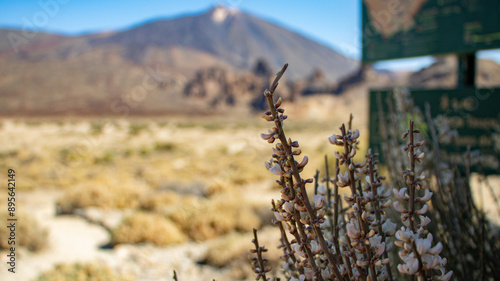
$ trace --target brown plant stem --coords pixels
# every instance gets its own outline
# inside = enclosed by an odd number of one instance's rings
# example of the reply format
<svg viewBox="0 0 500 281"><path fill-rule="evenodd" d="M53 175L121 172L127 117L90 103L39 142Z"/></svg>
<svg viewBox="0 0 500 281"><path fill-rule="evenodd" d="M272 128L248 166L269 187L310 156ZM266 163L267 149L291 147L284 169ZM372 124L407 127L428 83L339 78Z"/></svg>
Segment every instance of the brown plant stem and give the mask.
<svg viewBox="0 0 500 281"><path fill-rule="evenodd" d="M414 207L415 199L415 182L414 178L415 172L415 165L414 144L414 140L413 129L414 121L410 119L409 126L409 141L408 145L410 158L410 169L408 177L409 179L410 190L409 208L408 212L409 216L409 229L415 233L414 226L414 215L415 205Z"/></svg>
<svg viewBox="0 0 500 281"><path fill-rule="evenodd" d="M410 189L409 208L408 212L409 216L409 229L415 233L416 233L414 225L414 218L416 194L415 168L415 164L414 141L414 121L410 119L409 124L409 142L407 146L408 148L410 160L410 168L407 175L408 180L407 182L409 185ZM423 265L421 257L418 252L416 246L415 241L412 241L412 247L415 254L419 263L418 270L418 276L425 278L425 272L423 269ZM412 275L410 279L414 280L414 275Z"/></svg>
<svg viewBox="0 0 500 281"><path fill-rule="evenodd" d="M338 279L341 281L342 277L338 269L340 262L333 256L328 247L321 231L315 211L312 208L309 202L305 188L305 181L301 178L293 156L291 147L288 143L282 126L282 120L280 120L273 101L273 94L278 84L279 80L289 64L285 64L282 69L277 75L272 85L270 90L265 92L265 97L267 98L268 104L278 132L278 136L284 149L285 154L287 157L288 165L292 171L292 175L298 186L303 199L303 202L308 214L311 219L311 224L315 230L315 234L321 247L329 262L331 268ZM302 235L306 235L300 223L297 222L298 228ZM310 265L316 267L314 261ZM318 273L316 268L313 268L316 274ZM293 189L294 184L289 187ZM297 218L300 220L300 213ZM319 276L321 279L321 275L319 272ZM306 238L307 240L307 236L302 236ZM308 251L307 247L304 248Z"/></svg>
<svg viewBox="0 0 500 281"><path fill-rule="evenodd" d="M340 170L339 165L339 161L340 160L336 159L335 168L335 180L333 180L334 190L334 207L333 232L334 236L333 238L336 251L338 255L341 255L340 247L339 242L339 233L338 218L339 210L338 212L339 204L339 200L340 198L338 194L338 187L336 179L338 175Z"/></svg>
<svg viewBox="0 0 500 281"><path fill-rule="evenodd" d="M351 191L352 194L355 198L358 208L357 213L357 217L359 228L364 237L368 232L368 226L364 222L362 218L362 207L360 199L360 196L357 195L356 188L356 183L354 175L354 170L349 169L350 164L352 164L353 160L347 157L351 151L352 147L349 146L347 138L346 129L344 124L341 125L341 131L343 139L344 149L344 154L346 158L345 164L348 168L349 174L349 179ZM369 267L371 278L371 280L376 280L376 276L375 265L371 261L372 258L370 246L363 242L364 245L367 259L370 261Z"/></svg>
<svg viewBox="0 0 500 281"><path fill-rule="evenodd" d="M289 257L292 261L294 267L297 262L297 260L295 256L291 247L291 245L286 234L286 232L281 221L277 221L276 223L279 227L283 243L286 248L287 254L285 258ZM272 200L273 210L273 211L277 211L277 209L274 200ZM304 273L302 267L298 268L299 272L302 274Z"/></svg>
<svg viewBox="0 0 500 281"><path fill-rule="evenodd" d="M347 268L348 275L351 280L354 278L352 270L352 266L350 262L349 252L347 248L343 245L342 247L345 264L346 264ZM347 238L348 240L348 237Z"/></svg>
<svg viewBox="0 0 500 281"><path fill-rule="evenodd" d="M383 232L381 215L379 202L378 197L378 190L379 182L375 180L375 173L374 169L375 163L374 156L371 152L370 148L368 154L369 175L370 181L370 185L374 200L373 201L373 205L375 212L376 218L378 222L378 232L384 242L386 241L386 236L384 232ZM389 262L384 266L386 266L386 270L388 274L388 279L391 281L393 280ZM383 257L388 259L388 254L386 250L384 250Z"/></svg>
<svg viewBox="0 0 500 281"><path fill-rule="evenodd" d="M260 271L258 274L256 271L257 277L256 281L257 279L258 281L260 277L261 278L265 281L267 281L268 280L265 273L269 270L265 268L264 262L262 256L262 252L268 251L264 247L260 247L259 245L257 233L257 229L253 229L254 238L252 242L255 244L255 251L257 255L257 260L259 265Z"/></svg>
<svg viewBox="0 0 500 281"><path fill-rule="evenodd" d="M355 250L352 245L350 237L346 234L345 236L349 251L350 255L348 256L352 257L354 264L358 271L358 272L360 275L361 280L366 280L365 273L364 275L364 271L357 263L357 259L356 255ZM352 272L351 273L352 275Z"/></svg>

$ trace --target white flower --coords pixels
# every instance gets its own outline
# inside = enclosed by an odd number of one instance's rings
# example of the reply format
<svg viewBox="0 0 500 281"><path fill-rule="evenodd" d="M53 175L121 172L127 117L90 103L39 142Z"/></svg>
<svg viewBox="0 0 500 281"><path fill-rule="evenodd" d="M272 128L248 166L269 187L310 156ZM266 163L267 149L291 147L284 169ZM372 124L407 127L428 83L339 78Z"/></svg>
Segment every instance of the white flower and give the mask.
<svg viewBox="0 0 500 281"><path fill-rule="evenodd" d="M295 254L300 257L305 258L306 258L306 257L305 253L300 250L300 246L296 243L295 243L291 245L294 250Z"/></svg>
<svg viewBox="0 0 500 281"><path fill-rule="evenodd" d="M285 210L287 212L291 214L294 212L293 206L288 202L285 202L283 206L283 207Z"/></svg>
<svg viewBox="0 0 500 281"><path fill-rule="evenodd" d="M427 253L433 255L437 255L442 251L443 247L442 243L440 241L437 245L432 248L427 251Z"/></svg>
<svg viewBox="0 0 500 281"><path fill-rule="evenodd" d="M431 199L431 198L433 194L432 192L431 192L427 189L426 188L424 196L420 197L415 200L418 202L426 202Z"/></svg>
<svg viewBox="0 0 500 281"><path fill-rule="evenodd" d="M268 130L268 133L267 134L263 133L260 135L262 139L267 140L271 139L275 140L274 139L275 132L273 131Z"/></svg>
<svg viewBox="0 0 500 281"><path fill-rule="evenodd" d="M318 210L319 209L322 207L325 199L323 195L317 194L315 194L313 198L314 204L314 209Z"/></svg>
<svg viewBox="0 0 500 281"><path fill-rule="evenodd" d="M274 214L277 220L280 221L284 221L284 219L282 215L278 212L274 212Z"/></svg>
<svg viewBox="0 0 500 281"><path fill-rule="evenodd" d="M399 264L397 268L398 268L399 272L403 273L404 274L414 275L418 270L418 268L419 264L417 259L412 257L413 258L408 258L406 259L404 264Z"/></svg>
<svg viewBox="0 0 500 281"><path fill-rule="evenodd" d="M336 135L334 134L328 138L329 142L332 144L336 144Z"/></svg>
<svg viewBox="0 0 500 281"><path fill-rule="evenodd" d="M379 257L384 253L385 249L385 242L382 242L382 237L379 235L375 235L369 239L370 243L371 246L374 247L375 253L377 257Z"/></svg>
<svg viewBox="0 0 500 281"><path fill-rule="evenodd" d="M385 187L380 187L379 190L379 197L382 198L388 198L391 194L391 190L389 187L386 192L385 189Z"/></svg>
<svg viewBox="0 0 500 281"><path fill-rule="evenodd" d="M325 184L320 184L322 185L319 185L317 190L318 192L318 194L326 195L327 192Z"/></svg>
<svg viewBox="0 0 500 281"><path fill-rule="evenodd" d="M283 172L280 166L277 164L272 165L271 163L267 162L265 162L265 165L268 170L272 173L279 176L283 175Z"/></svg>
<svg viewBox="0 0 500 281"><path fill-rule="evenodd" d="M394 208L399 212L404 213L408 212L400 205L399 201L395 201L393 204Z"/></svg>
<svg viewBox="0 0 500 281"><path fill-rule="evenodd" d="M423 205L421 209L414 212L414 214L421 215L425 214L428 211L429 207L428 205Z"/></svg>
<svg viewBox="0 0 500 281"><path fill-rule="evenodd" d="M370 177L368 174L365 178L365 180L367 183L371 183Z"/></svg>
<svg viewBox="0 0 500 281"><path fill-rule="evenodd" d="M427 225L431 222L431 219L425 216L421 215L419 216L420 218L421 223L417 226L419 227L423 227Z"/></svg>
<svg viewBox="0 0 500 281"><path fill-rule="evenodd" d="M311 250L313 254L315 254L319 253L321 249L317 241L313 240L310 242L311 248Z"/></svg>
<svg viewBox="0 0 500 281"><path fill-rule="evenodd" d="M342 172L339 173L337 178L338 182L338 186L340 187L344 187L348 185L350 181L349 178L349 174L347 170L344 175Z"/></svg>
<svg viewBox="0 0 500 281"><path fill-rule="evenodd" d="M437 268L439 265L439 257L440 256L427 254L422 256L423 268L425 270L429 270L435 268Z"/></svg>
<svg viewBox="0 0 500 281"><path fill-rule="evenodd" d="M431 245L432 240L426 239L418 239L415 241L416 245L417 251L421 256L427 253L427 251L431 248L432 244Z"/></svg>
<svg viewBox="0 0 500 281"><path fill-rule="evenodd" d="M450 271L446 274L435 278L439 281L449 281L453 273L453 271Z"/></svg>
<svg viewBox="0 0 500 281"><path fill-rule="evenodd" d="M312 269L305 267L304 270L305 278L307 278L307 280L313 280L314 271L313 273Z"/></svg>
<svg viewBox="0 0 500 281"><path fill-rule="evenodd" d="M300 164L297 165L297 168L300 169L304 168L307 164L308 162L308 158L309 157L305 156L304 157Z"/></svg>
<svg viewBox="0 0 500 281"><path fill-rule="evenodd" d="M325 267L327 268L321 270L321 275L323 278L323 279L327 280L331 277L331 273L329 267Z"/></svg>
<svg viewBox="0 0 500 281"><path fill-rule="evenodd" d="M382 229L384 233L388 236L392 236L395 234L396 230L396 223L394 223L389 219L387 219L382 225Z"/></svg>
<svg viewBox="0 0 500 281"><path fill-rule="evenodd" d="M391 201L393 200L389 199L385 202L381 201L379 202L380 206L380 208L386 208L393 202Z"/></svg>
<svg viewBox="0 0 500 281"><path fill-rule="evenodd" d="M347 274L347 266L344 264L343 263L340 267L340 271L341 275L343 275Z"/></svg>
<svg viewBox="0 0 500 281"><path fill-rule="evenodd" d="M408 243L412 240L411 239L414 235L412 231L411 230L404 227L402 227L400 231L399 229L396 233L396 237L397 239L405 242Z"/></svg>
<svg viewBox="0 0 500 281"><path fill-rule="evenodd" d="M406 193L407 188L405 186L398 191L397 189L393 189L393 193L396 198L401 201L408 201L409 198L407 194Z"/></svg>
<svg viewBox="0 0 500 281"><path fill-rule="evenodd" d="M357 225L355 221L352 221L347 224L348 236L352 239L357 239L361 236L360 232L357 227Z"/></svg>

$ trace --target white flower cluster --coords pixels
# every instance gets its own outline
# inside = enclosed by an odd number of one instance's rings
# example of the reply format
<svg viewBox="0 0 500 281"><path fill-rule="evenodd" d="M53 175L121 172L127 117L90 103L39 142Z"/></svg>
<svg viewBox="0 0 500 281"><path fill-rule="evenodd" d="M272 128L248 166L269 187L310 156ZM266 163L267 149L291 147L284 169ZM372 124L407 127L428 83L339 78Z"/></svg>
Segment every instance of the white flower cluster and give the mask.
<svg viewBox="0 0 500 281"><path fill-rule="evenodd" d="M426 231L421 227L415 232L403 226L401 229L396 232L396 238L399 240L394 243L403 249L399 254L404 263L398 265L398 270L402 273L413 275L417 274L419 270L428 270L435 269L440 270L441 274L440 276L434 276L434 280L447 281L451 278L453 271L446 272L444 267L447 262L447 258L441 258L439 255L443 247L441 241L432 248L433 237L431 233L428 233L426 237L422 234ZM420 260L422 264L420 269Z"/></svg>
<svg viewBox="0 0 500 281"><path fill-rule="evenodd" d="M394 236L396 225L387 219L384 209L391 205L391 190L386 190L381 183L384 177L378 175L375 157L370 150L366 156L366 161L357 164L354 159L357 152L356 147L359 136L359 131L345 130L345 126L341 126L341 135L332 135L329 139L331 144L342 147L344 151L334 153L340 164L346 166L346 171L337 173L336 184L340 187L350 187L351 195L344 194L344 200L351 206L350 219L346 226L347 230L349 252L352 259L352 273L356 278L365 274L371 279L385 280L390 273L389 259L386 253L388 242L388 236ZM365 182L361 184L362 178L361 174L365 174ZM362 190L355 188L358 184L362 186Z"/></svg>
<svg viewBox="0 0 500 281"><path fill-rule="evenodd" d="M286 118L281 99L274 103L273 94L287 65L278 74L271 87L264 94L271 109L262 115L265 120L274 123L274 127L260 136L270 143L278 142L273 148L273 153L269 162L265 162L265 168L280 179L276 181L281 188L281 199L272 202L275 219L273 223L281 229L281 245L284 251L282 269L286 280L296 281L317 280L394 280L392 276L388 251L393 245L391 237L396 236L394 244L402 249L398 254L404 263L398 265L398 269L401 273L418 276L418 280L450 280L453 272L446 272L445 267L447 260L439 256L443 247L440 242L433 246L433 236L424 228L432 221L426 215L429 209L427 203L433 195L422 183L426 174L415 172L415 162L421 163L426 154L419 149L425 142L414 142L413 136L421 131L413 128L413 121L410 121L410 129L403 134L403 139L409 136L410 140L403 150L408 153L410 168L402 172L407 186L391 190L384 187L381 182L386 178L377 174L378 154L369 151L364 162L358 162L354 160L358 151L359 130L347 129L345 125L340 126L341 134L329 137L330 143L342 149L334 153L336 165L334 177L329 176L328 162L325 156L326 174L326 185L316 186L314 196L310 198L306 189L306 184L312 183L313 179L303 179L300 173L308 163L307 155L299 162L294 159L301 154L298 143L286 137L283 128L283 122ZM252 260L257 279L269 280L265 274L271 269L265 267L262 255L265 249L259 246L255 232L255 252L257 255ZM400 214L404 226L396 233L396 224L387 218L386 210L391 204ZM344 194L344 200L349 206L342 206L338 190L344 187L350 189L349 195ZM408 93L400 90L399 99L404 100ZM398 201L391 202L391 192ZM398 106L408 106L403 102ZM333 193L329 185L333 183Z"/></svg>
<svg viewBox="0 0 500 281"><path fill-rule="evenodd" d="M429 209L427 203L432 197L433 193L428 190L421 182L426 178L423 172L419 174L415 171L415 162L420 163L426 154L420 151L419 147L423 146L423 141L416 143L413 136L421 131L417 129L413 129L413 121L410 121L410 128L402 136L403 140L409 137L409 141L403 150L408 152L411 167L403 172L403 177L408 185L408 187L403 187L399 190L393 189L394 196L399 200L393 203L394 209L401 213L401 219L404 225L401 229L396 232L396 240L395 245L404 249L398 253L404 263L398 265L398 271L404 274L415 275L424 277L427 271L434 269L442 271L440 276L433 276L434 280L446 281L450 279L453 272L446 272L444 267L447 261L439 256L443 246L440 242L432 248L433 236L428 231L424 229L432 220L425 215ZM419 190L425 190L422 196L417 195ZM417 216L419 217L417 225ZM407 205L406 209L403 205Z"/></svg>

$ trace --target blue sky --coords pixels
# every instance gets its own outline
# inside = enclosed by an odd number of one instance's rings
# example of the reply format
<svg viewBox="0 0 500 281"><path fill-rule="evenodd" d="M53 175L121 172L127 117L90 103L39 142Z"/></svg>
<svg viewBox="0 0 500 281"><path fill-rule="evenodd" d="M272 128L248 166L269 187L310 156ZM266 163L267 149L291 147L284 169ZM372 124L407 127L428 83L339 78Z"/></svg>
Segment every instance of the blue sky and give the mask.
<svg viewBox="0 0 500 281"><path fill-rule="evenodd" d="M35 27L40 30L71 35L76 35L93 32L120 30L154 18L171 18L189 14L198 13L220 4L247 12L291 29L328 46L351 58L360 59L361 52L360 47L360 0L317 0L313 1L295 0L275 0L271 1L257 0L191 0L187 1L173 0L146 0L142 1L126 0L117 1L111 0L28 0L18 1L0 0L0 27L31 28ZM417 69L433 61L430 57L385 62L377 64L378 68L384 68L396 70ZM485 55L479 54L480 57L495 57L500 62L500 51Z"/></svg>

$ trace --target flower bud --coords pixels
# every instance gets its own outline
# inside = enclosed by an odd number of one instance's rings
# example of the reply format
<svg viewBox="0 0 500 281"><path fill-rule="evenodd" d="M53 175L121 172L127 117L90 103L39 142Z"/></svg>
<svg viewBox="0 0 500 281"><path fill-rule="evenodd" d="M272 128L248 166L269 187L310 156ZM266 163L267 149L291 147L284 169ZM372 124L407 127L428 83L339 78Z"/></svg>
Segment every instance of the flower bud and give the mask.
<svg viewBox="0 0 500 281"><path fill-rule="evenodd" d="M357 139L360 135L359 130L356 129L352 135L353 140L354 139Z"/></svg>
<svg viewBox="0 0 500 281"><path fill-rule="evenodd" d="M284 221L284 219L282 215L280 214L278 213L280 212L274 212L274 214L277 220L280 221Z"/></svg>
<svg viewBox="0 0 500 281"><path fill-rule="evenodd" d="M298 170L299 169L303 168L307 165L308 161L308 157L306 156L304 156L304 157L300 164L297 165Z"/></svg>
<svg viewBox="0 0 500 281"><path fill-rule="evenodd" d="M403 208L400 204L399 201L395 201L393 204L394 208L399 212L403 213L407 213L408 211Z"/></svg>
<svg viewBox="0 0 500 281"><path fill-rule="evenodd" d="M356 153L356 149L353 147L351 151L348 155L348 158L353 158L354 157Z"/></svg>
<svg viewBox="0 0 500 281"><path fill-rule="evenodd" d="M325 199L323 195L317 194L313 196L314 205L314 209L317 210L322 208L323 204Z"/></svg>
<svg viewBox="0 0 500 281"><path fill-rule="evenodd" d="M288 202L285 202L284 206L283 204L283 208L285 209L285 211L291 214L293 214L294 210L292 205Z"/></svg>
<svg viewBox="0 0 500 281"><path fill-rule="evenodd" d="M282 102L282 98L280 96L279 98L275 104L275 108L279 108L281 106Z"/></svg>

